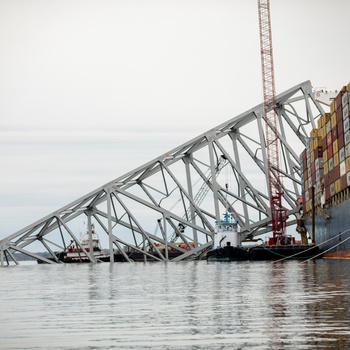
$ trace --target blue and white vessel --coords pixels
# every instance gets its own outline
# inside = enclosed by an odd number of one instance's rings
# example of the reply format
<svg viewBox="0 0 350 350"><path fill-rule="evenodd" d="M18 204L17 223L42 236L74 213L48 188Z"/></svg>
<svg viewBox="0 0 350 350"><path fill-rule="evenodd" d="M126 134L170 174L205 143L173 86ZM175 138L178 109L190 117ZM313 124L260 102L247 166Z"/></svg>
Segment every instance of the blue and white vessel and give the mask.
<svg viewBox="0 0 350 350"><path fill-rule="evenodd" d="M207 253L207 260L212 261L229 261L248 260L249 256L247 250L242 248L239 234L237 221L232 218L227 211L224 215L224 220L216 221L216 228L214 236L213 245L212 249Z"/></svg>

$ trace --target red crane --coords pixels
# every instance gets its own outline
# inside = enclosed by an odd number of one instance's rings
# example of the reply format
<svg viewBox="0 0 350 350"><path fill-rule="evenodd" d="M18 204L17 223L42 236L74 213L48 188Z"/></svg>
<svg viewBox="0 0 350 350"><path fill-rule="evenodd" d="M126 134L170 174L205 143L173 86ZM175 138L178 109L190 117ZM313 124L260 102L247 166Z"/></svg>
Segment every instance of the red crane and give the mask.
<svg viewBox="0 0 350 350"><path fill-rule="evenodd" d="M266 142L268 169L268 173L269 191L273 234L274 244L286 244L283 239L286 226L286 210L282 206L282 197L283 193L281 189L280 176L278 144L278 139L277 120L275 110L276 105L275 92L275 85L273 60L272 39L270 13L270 4L269 0L258 0L261 58L264 100L264 117L266 125Z"/></svg>

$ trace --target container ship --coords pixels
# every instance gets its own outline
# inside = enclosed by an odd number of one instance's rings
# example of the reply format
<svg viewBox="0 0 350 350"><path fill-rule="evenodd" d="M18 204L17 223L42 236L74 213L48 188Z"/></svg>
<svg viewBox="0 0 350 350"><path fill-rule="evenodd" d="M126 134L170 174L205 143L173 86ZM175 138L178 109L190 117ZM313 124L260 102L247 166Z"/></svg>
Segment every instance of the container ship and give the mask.
<svg viewBox="0 0 350 350"><path fill-rule="evenodd" d="M324 251L323 258L350 259L350 130L350 83L340 90L330 104L330 111L318 118L317 127L311 131L307 146L301 155L303 194L302 210L303 224L315 243Z"/></svg>

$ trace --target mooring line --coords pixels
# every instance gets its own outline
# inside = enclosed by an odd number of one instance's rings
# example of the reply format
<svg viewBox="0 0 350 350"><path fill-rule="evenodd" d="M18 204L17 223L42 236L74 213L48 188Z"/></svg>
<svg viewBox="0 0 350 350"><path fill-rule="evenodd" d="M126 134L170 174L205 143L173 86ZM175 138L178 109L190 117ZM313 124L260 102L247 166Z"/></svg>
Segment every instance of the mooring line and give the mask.
<svg viewBox="0 0 350 350"><path fill-rule="evenodd" d="M286 260L308 251L315 248L315 247L319 247L332 240L336 238L349 231L350 231L350 228L346 230L323 242L318 244L316 244L305 250L286 257L272 262L273 263L274 263ZM308 259L303 261L304 262L309 261L319 256L341 244L349 239L350 239L350 235L349 237L344 240L345 241L340 242L340 244L338 243L325 251L323 251L320 253Z"/></svg>
<svg viewBox="0 0 350 350"><path fill-rule="evenodd" d="M304 262L302 263L307 262L318 257L318 256L322 255L327 252L338 246L339 246L345 242L350 239L350 235L349 237L344 240L343 240L335 245L324 251L323 251L319 254L315 255L315 256L303 261ZM342 233L338 234L341 235ZM345 232L347 231L342 232L344 233Z"/></svg>

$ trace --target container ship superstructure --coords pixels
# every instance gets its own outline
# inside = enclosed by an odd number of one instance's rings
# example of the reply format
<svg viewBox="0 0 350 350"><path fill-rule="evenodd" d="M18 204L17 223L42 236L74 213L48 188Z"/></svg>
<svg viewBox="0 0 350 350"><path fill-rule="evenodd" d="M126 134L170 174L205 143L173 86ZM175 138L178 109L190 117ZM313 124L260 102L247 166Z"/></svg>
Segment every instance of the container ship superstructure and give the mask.
<svg viewBox="0 0 350 350"><path fill-rule="evenodd" d="M318 119L317 128L311 131L308 145L301 155L303 191L303 222L312 239L320 246L324 253L323 258L331 258L350 259L350 109L349 105L350 99L350 83L340 90L330 104L330 111Z"/></svg>

